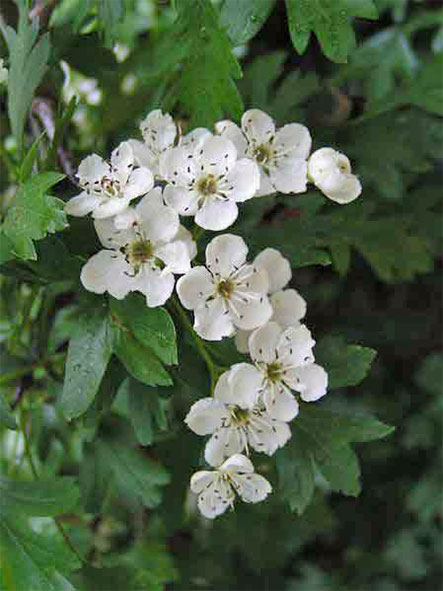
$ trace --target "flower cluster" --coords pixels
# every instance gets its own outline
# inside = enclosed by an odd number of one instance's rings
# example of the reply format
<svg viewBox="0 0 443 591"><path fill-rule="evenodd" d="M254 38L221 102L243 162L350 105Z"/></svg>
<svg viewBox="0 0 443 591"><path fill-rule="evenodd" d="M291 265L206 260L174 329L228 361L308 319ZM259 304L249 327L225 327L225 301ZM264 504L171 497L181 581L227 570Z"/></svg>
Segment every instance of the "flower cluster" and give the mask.
<svg viewBox="0 0 443 591"><path fill-rule="evenodd" d="M240 127L228 120L216 123L214 131L198 128L184 135L172 117L157 110L148 114L140 127L143 140L130 139L121 143L106 161L94 153L80 163L76 177L81 192L66 204L66 213L76 216L91 214L103 249L89 259L81 271L81 282L87 290L123 299L130 291L141 291L150 307L163 305L173 293L176 275L181 275L175 287L181 304L193 313L196 338L212 341L234 336L238 350L248 356L247 361L234 365L218 377L213 396L197 400L184 420L197 435L210 436L205 446L205 460L215 470L198 472L191 478L191 490L198 495L198 505L203 516L213 518L232 506L237 495L245 502L261 502L271 491L271 484L257 473L248 457L252 450L271 455L291 438L290 423L299 413L299 400L312 403L327 393L327 373L315 362L313 351L315 343L309 330L302 322L306 312L306 303L297 291L289 287L291 268L289 262L274 248L266 248L252 260L248 258L248 247L242 237L228 233L216 236L207 244L204 264L190 265L197 254L196 231L191 233L181 218L193 218L195 225L206 230L219 231L227 229L238 217L240 203L252 198L275 193L302 193L311 182L330 199L342 204L352 201L361 193L360 181L351 173L350 160L332 148L322 148L310 154L312 141L308 128L293 122L278 129L266 113L253 109L244 113Z"/></svg>

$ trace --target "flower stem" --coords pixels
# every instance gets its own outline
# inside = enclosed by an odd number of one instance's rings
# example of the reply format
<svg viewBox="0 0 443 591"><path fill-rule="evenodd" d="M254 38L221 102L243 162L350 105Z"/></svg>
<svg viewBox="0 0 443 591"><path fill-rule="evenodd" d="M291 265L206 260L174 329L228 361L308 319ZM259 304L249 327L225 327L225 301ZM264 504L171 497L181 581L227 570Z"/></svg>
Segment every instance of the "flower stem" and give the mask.
<svg viewBox="0 0 443 591"><path fill-rule="evenodd" d="M218 378L218 372L217 367L212 358L203 340L197 335L185 311L174 296L170 300L174 309L185 327L190 333L200 354L206 363L210 375L211 383L211 393L213 392Z"/></svg>
<svg viewBox="0 0 443 591"><path fill-rule="evenodd" d="M20 428L22 432L24 440L24 447L25 455L27 459L33 476L35 480L39 480L38 472L33 458L24 418L24 412L20 411ZM75 547L57 516L52 518L59 532L60 533L69 549L77 556L81 563L86 564L86 560L82 556Z"/></svg>

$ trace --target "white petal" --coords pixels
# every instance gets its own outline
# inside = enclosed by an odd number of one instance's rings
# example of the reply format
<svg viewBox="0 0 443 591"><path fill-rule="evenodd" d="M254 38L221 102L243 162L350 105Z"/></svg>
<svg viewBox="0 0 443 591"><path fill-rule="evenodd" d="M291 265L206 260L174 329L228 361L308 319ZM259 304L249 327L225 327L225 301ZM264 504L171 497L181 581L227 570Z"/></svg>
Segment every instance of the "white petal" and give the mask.
<svg viewBox="0 0 443 591"><path fill-rule="evenodd" d="M134 157L130 142L124 141L111 153L111 165L116 174L123 185L127 182L129 176L132 170L134 159Z"/></svg>
<svg viewBox="0 0 443 591"><path fill-rule="evenodd" d="M235 336L235 343L237 350L241 353L249 353L249 348L248 343L251 332L251 331L242 330L238 330Z"/></svg>
<svg viewBox="0 0 443 591"><path fill-rule="evenodd" d="M275 137L274 146L279 153L284 153L289 154L293 157L297 157L306 160L309 155L312 143L311 134L306 126L296 123L291 123L285 125L276 132Z"/></svg>
<svg viewBox="0 0 443 591"><path fill-rule="evenodd" d="M249 141L251 141L257 144L262 144L269 141L275 133L275 125L271 117L262 111L257 109L252 109L245 112L242 117L241 123L242 129Z"/></svg>
<svg viewBox="0 0 443 591"><path fill-rule="evenodd" d="M296 368L293 370L294 376L298 382L292 386L292 387L300 393L302 400L309 402L315 401L324 396L327 392L328 376L323 367L313 363L305 366Z"/></svg>
<svg viewBox="0 0 443 591"><path fill-rule="evenodd" d="M230 315L225 313L226 312L222 298L216 298L197 308L194 312L195 315L194 328L198 335L207 340L220 340L224 337L229 337L233 335L235 331Z"/></svg>
<svg viewBox="0 0 443 591"><path fill-rule="evenodd" d="M310 157L308 161L308 173L310 178L315 185L325 180L333 171L337 169L337 159L340 154L333 149L328 147L326 147L315 151ZM343 165L347 168L346 172L350 172L350 164L348 158L343 157L347 159L342 161Z"/></svg>
<svg viewBox="0 0 443 591"><path fill-rule="evenodd" d="M232 225L237 218L238 214L238 208L235 202L227 200L221 200L214 197L207 197L204 201L202 206L198 210L195 215L195 223L201 227L208 230L217 231L223 230Z"/></svg>
<svg viewBox="0 0 443 591"><path fill-rule="evenodd" d="M266 409L270 416L280 421L289 422L298 415L299 409L299 405L296 399L287 388L280 384L276 384L266 388L263 397L263 399Z"/></svg>
<svg viewBox="0 0 443 591"><path fill-rule="evenodd" d="M173 274L165 269L164 270L156 269L152 269L147 265L143 265L138 274L137 279L137 285L136 289L141 292L146 296L147 307L155 307L163 305L168 300L172 293L175 281Z"/></svg>
<svg viewBox="0 0 443 591"><path fill-rule="evenodd" d="M171 207L179 214L183 216L188 216L195 215L197 211L199 197L197 193L193 190L181 187L174 187L170 185L167 185L164 190L163 196L166 203Z"/></svg>
<svg viewBox="0 0 443 591"><path fill-rule="evenodd" d="M237 491L242 500L249 503L256 503L262 501L272 492L272 488L268 480L259 474L252 474L247 476L237 476L233 479L238 486Z"/></svg>
<svg viewBox="0 0 443 591"><path fill-rule="evenodd" d="M241 437L240 432L236 427L226 427L217 430L209 439L205 447L205 459L211 466L218 467L227 458L234 454L242 452L244 448L245 439Z"/></svg>
<svg viewBox="0 0 443 591"><path fill-rule="evenodd" d="M185 187L196 178L195 165L192 151L185 147L176 147L162 153L159 162L160 175L174 186L179 187Z"/></svg>
<svg viewBox="0 0 443 591"><path fill-rule="evenodd" d="M254 361L269 363L271 363L276 360L277 348L281 338L282 330L280 326L274 322L268 322L266 325L252 332L249 341L249 349L251 357Z"/></svg>
<svg viewBox="0 0 443 591"><path fill-rule="evenodd" d="M177 292L182 305L189 310L193 310L203 304L214 291L214 287L211 275L205 267L201 266L198 266L193 268L184 276L179 279L177 283Z"/></svg>
<svg viewBox="0 0 443 591"><path fill-rule="evenodd" d="M106 250L101 250L97 254L93 255L83 267L81 271L80 279L85 289L92 292L101 294L106 291L115 298L120 299L124 298L133 288L134 284L134 280L131 267L127 264L122 254L114 251Z"/></svg>
<svg viewBox="0 0 443 591"><path fill-rule="evenodd" d="M290 364L298 366L313 362L314 358L312 350L315 345L315 341L312 337L311 333L305 325L300 324L296 326L292 326L284 330L281 336L278 348L279 358L284 360L285 364Z"/></svg>
<svg viewBox="0 0 443 591"><path fill-rule="evenodd" d="M208 245L206 249L206 263L211 272L218 274L226 278L233 272L239 268L245 263L248 251L248 248L243 238L232 234L224 234L213 239Z"/></svg>
<svg viewBox="0 0 443 591"><path fill-rule="evenodd" d="M175 236L175 240L178 240L185 244L188 251L189 256L190 260L194 259L197 254L197 245L190 231L186 229L183 225L179 225L179 228Z"/></svg>
<svg viewBox="0 0 443 591"><path fill-rule="evenodd" d="M79 181L82 186L87 183L93 185L95 181L100 180L101 178L110 174L110 167L101 157L96 154L92 154L81 161L76 175Z"/></svg>
<svg viewBox="0 0 443 591"><path fill-rule="evenodd" d="M155 256L162 260L171 272L177 274L183 274L189 272L191 268L189 253L189 251L186 243L182 241L176 240L167 244L155 248Z"/></svg>
<svg viewBox="0 0 443 591"><path fill-rule="evenodd" d="M198 435L205 435L213 433L218 428L222 425L222 420L228 416L229 412L224 404L216 399L211 397L212 398L204 398L199 400L193 404L184 420L188 427Z"/></svg>
<svg viewBox="0 0 443 591"><path fill-rule="evenodd" d="M305 192L307 188L307 184L308 180L307 175L307 163L304 159L293 157L289 157L279 162L277 166L270 169L270 180L276 191L287 194L290 193L298 193Z"/></svg>
<svg viewBox="0 0 443 591"><path fill-rule="evenodd" d="M152 188L154 184L154 180L152 172L147 168L137 168L130 173L128 180L124 188L124 196L132 200L133 199L149 192Z"/></svg>
<svg viewBox="0 0 443 591"><path fill-rule="evenodd" d="M254 265L259 268L264 269L268 276L269 284L269 293L273 293L278 290L280 290L288 284L292 275L291 267L289 262L278 250L271 248L266 248L254 259Z"/></svg>
<svg viewBox="0 0 443 591"><path fill-rule="evenodd" d="M350 174L341 174L338 180L332 178L332 176L327 178L324 182L318 185L318 188L330 199L340 204L346 204L351 202L357 198L362 192L362 186L357 176Z"/></svg>
<svg viewBox="0 0 443 591"><path fill-rule="evenodd" d="M156 156L148 147L145 143L131 138L128 142L132 149L134 157L134 161L137 165L141 167L146 168L154 172L157 172L156 168L158 167L158 164Z"/></svg>
<svg viewBox="0 0 443 591"><path fill-rule="evenodd" d="M206 139L212 135L208 129L204 128L196 128L181 138L179 145L182 146L194 149L199 148Z"/></svg>
<svg viewBox="0 0 443 591"><path fill-rule="evenodd" d="M270 298L273 309L273 313L272 320L278 323L282 328L286 328L290 326L294 326L298 325L299 321L305 316L307 307L306 302L300 294L295 289L286 289L275 293Z"/></svg>
<svg viewBox="0 0 443 591"><path fill-rule="evenodd" d="M233 491L229 497L224 491L225 485L218 478L214 483L200 493L198 500L198 507L203 516L210 519L213 519L224 512L232 503L234 499Z"/></svg>
<svg viewBox="0 0 443 591"><path fill-rule="evenodd" d="M223 181L219 185L219 189L228 199L238 202L242 202L254 197L260 185L260 170L258 166L254 161L247 158L243 158L235 163L230 171L226 175Z"/></svg>
<svg viewBox="0 0 443 591"><path fill-rule="evenodd" d="M140 201L136 207L140 225L147 239L154 242L164 241L165 242L171 240L177 233L179 226L179 218L177 212L171 207L164 204L161 189L158 187L153 189Z"/></svg>
<svg viewBox="0 0 443 591"><path fill-rule="evenodd" d="M121 213L117 215L113 218L114 227L118 230L124 230L129 229L135 226L139 223L139 217L137 214L136 209L132 207L129 207ZM100 221L99 219L95 221Z"/></svg>
<svg viewBox="0 0 443 591"><path fill-rule="evenodd" d="M270 178L267 173L266 174L260 166L260 184L259 188L256 193L255 197L259 197L263 196L270 195L277 191L272 183Z"/></svg>
<svg viewBox="0 0 443 591"><path fill-rule="evenodd" d="M211 136L206 138L196 153L196 157L201 166L203 166L206 173L211 173L216 176L228 172L233 166L237 158L237 152L233 143L226 138L218 136Z"/></svg>
<svg viewBox="0 0 443 591"><path fill-rule="evenodd" d="M222 392L215 391L214 395L224 402L237 405L245 409L252 409L257 403L263 383L263 377L256 367L247 363L239 363L232 366L228 373L228 388L223 388Z"/></svg>
<svg viewBox="0 0 443 591"><path fill-rule="evenodd" d="M217 473L213 471L198 471L192 475L190 483L190 487L192 491L197 494L199 493L207 487L217 479Z"/></svg>
<svg viewBox="0 0 443 591"><path fill-rule="evenodd" d="M235 474L254 473L254 467L251 461L245 455L239 454L235 454L229 458L220 466L219 470L222 472L226 472L231 474Z"/></svg>
<svg viewBox="0 0 443 591"><path fill-rule="evenodd" d="M263 296L259 299L254 299L247 302L239 301L235 303L235 308L237 313L232 315L235 326L243 330L252 330L262 326L268 322L272 316L273 310L269 299L267 296Z"/></svg>
<svg viewBox="0 0 443 591"><path fill-rule="evenodd" d="M243 133L239 127L234 123L228 120L223 120L215 124L215 129L217 134L230 140L234 145L237 151L238 157L240 158L245 156L247 151L248 146L247 141Z"/></svg>
<svg viewBox="0 0 443 591"><path fill-rule="evenodd" d="M130 202L130 198L122 197L111 197L103 200L94 210L91 216L96 219L102 219L114 216L119 214L123 212L128 207Z"/></svg>
<svg viewBox="0 0 443 591"><path fill-rule="evenodd" d="M146 143L150 148L159 153L172 146L174 142L177 133L177 129L172 117L169 113L163 114L161 110L158 109L151 111L141 123L140 128L143 137Z"/></svg>
<svg viewBox="0 0 443 591"><path fill-rule="evenodd" d="M69 215L80 217L84 216L88 214L94 210L100 203L102 198L99 196L84 192L70 199L65 205L65 212Z"/></svg>
<svg viewBox="0 0 443 591"><path fill-rule="evenodd" d="M115 218L107 218L103 219L98 219L94 220L94 226L100 241L106 248L117 250L122 247L123 247L137 239L137 236L133 228L123 229L116 228L114 222Z"/></svg>

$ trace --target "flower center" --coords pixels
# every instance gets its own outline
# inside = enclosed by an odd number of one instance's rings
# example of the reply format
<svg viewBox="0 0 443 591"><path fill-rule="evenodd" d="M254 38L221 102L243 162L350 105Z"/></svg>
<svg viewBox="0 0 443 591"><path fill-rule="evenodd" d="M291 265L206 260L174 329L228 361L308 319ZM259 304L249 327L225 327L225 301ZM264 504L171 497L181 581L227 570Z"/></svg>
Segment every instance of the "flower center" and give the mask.
<svg viewBox="0 0 443 591"><path fill-rule="evenodd" d="M111 179L107 177L103 177L100 182L101 188L107 195L109 197L114 197L118 196L121 192L121 188L120 183L117 179Z"/></svg>
<svg viewBox="0 0 443 591"><path fill-rule="evenodd" d="M217 191L217 184L215 176L210 173L208 176L202 177L198 180L196 188L199 194L205 197L215 194Z"/></svg>
<svg viewBox="0 0 443 591"><path fill-rule="evenodd" d="M241 408L237 406L232 406L230 410L232 419L236 426L243 426L247 424L249 419L249 411Z"/></svg>
<svg viewBox="0 0 443 591"><path fill-rule="evenodd" d="M272 158L273 154L272 147L268 144L262 144L253 149L253 155L256 161L260 164L264 164Z"/></svg>
<svg viewBox="0 0 443 591"><path fill-rule="evenodd" d="M283 368L281 363L277 362L274 362L267 365L265 369L265 376L268 381L272 382L276 382L280 381L283 373Z"/></svg>
<svg viewBox="0 0 443 591"><path fill-rule="evenodd" d="M137 270L144 264L149 260L153 258L154 253L154 249L152 243L148 240L140 239L134 242L133 242L126 246L124 250L127 262L135 269Z"/></svg>
<svg viewBox="0 0 443 591"><path fill-rule="evenodd" d="M216 288L216 293L223 298L227 300L229 299L233 292L235 288L235 286L233 282L229 280L225 279L222 279L218 284Z"/></svg>

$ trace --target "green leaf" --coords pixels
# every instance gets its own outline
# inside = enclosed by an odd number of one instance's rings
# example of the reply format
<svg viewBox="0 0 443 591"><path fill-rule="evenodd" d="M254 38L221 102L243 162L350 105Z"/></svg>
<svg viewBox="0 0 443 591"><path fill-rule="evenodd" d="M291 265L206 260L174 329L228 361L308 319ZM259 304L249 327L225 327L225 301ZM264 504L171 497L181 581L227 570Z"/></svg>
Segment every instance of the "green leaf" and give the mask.
<svg viewBox="0 0 443 591"><path fill-rule="evenodd" d="M376 355L376 350L358 345L353 345L347 344L343 337L335 336L327 336L320 340L316 347L316 359L320 365L324 366L328 374L328 387L331 389L342 387L353 386L359 384L366 376Z"/></svg>
<svg viewBox="0 0 443 591"><path fill-rule="evenodd" d="M165 409L165 400L160 398L158 389L147 386L133 379L128 378L123 386L124 390L124 394L128 396L128 404L129 416L138 440L141 445L149 445L153 443L155 435L157 431L167 429L168 424Z"/></svg>
<svg viewBox="0 0 443 591"><path fill-rule="evenodd" d="M9 405L6 401L0 392L0 423L8 428L13 430L17 429L17 424L15 418L12 413Z"/></svg>
<svg viewBox="0 0 443 591"><path fill-rule="evenodd" d="M402 103L409 103L415 105L435 114L443 116L443 53L435 56L425 64L418 72L416 77L411 81L410 88L402 95L397 99Z"/></svg>
<svg viewBox="0 0 443 591"><path fill-rule="evenodd" d="M163 308L151 308L147 307L144 298L137 294L131 294L122 300L111 299L111 313L115 315L119 322L128 328L139 342L146 347L150 348L165 364L177 364L177 355L176 334L174 324L168 312Z"/></svg>
<svg viewBox="0 0 443 591"><path fill-rule="evenodd" d="M115 34L115 27L123 18L125 11L125 0L98 0L98 15L104 32L106 48L107 47L111 49Z"/></svg>
<svg viewBox="0 0 443 591"><path fill-rule="evenodd" d="M378 15L377 10L372 0L286 0L286 4L290 34L294 46L298 53L305 53L312 30L315 33L326 56L334 62L346 62L349 53L355 45L355 38L351 23L353 18L358 17L372 19L376 19Z"/></svg>
<svg viewBox="0 0 443 591"><path fill-rule="evenodd" d="M71 477L59 477L55 479L26 482L11 479L0 476L0 509L15 510L20 513L31 516L55 516L75 509L78 499L79 494L75 483L75 479Z"/></svg>
<svg viewBox="0 0 443 591"><path fill-rule="evenodd" d="M177 83L171 95L185 113L190 116L189 127L210 126L227 115L239 120L242 110L242 102L233 79L241 77L241 70L238 62L233 54L230 40L220 24L217 10L209 0L176 0L178 18L175 26L177 33L171 40L174 45L178 44L188 48Z"/></svg>
<svg viewBox="0 0 443 591"><path fill-rule="evenodd" d="M138 380L149 386L161 385L166 386L172 384L172 380L161 363L151 350L142 345L129 333L124 330L118 329L114 329L114 352L132 376Z"/></svg>
<svg viewBox="0 0 443 591"><path fill-rule="evenodd" d="M3 32L9 51L9 61L10 65L8 79L8 111L12 132L17 142L19 153L23 150L23 133L26 116L31 103L32 98L46 71L50 53L50 45L49 34L47 33L37 40L38 34L38 21L28 22L28 10L24 3L19 2L19 20L17 32L7 25Z"/></svg>
<svg viewBox="0 0 443 591"><path fill-rule="evenodd" d="M78 324L69 344L66 366L65 379L60 404L62 410L67 419L75 418L85 412L92 402L98 390L112 353L113 342L109 322L108 310L104 307L100 309L90 309L78 319Z"/></svg>
<svg viewBox="0 0 443 591"><path fill-rule="evenodd" d="M8 210L2 229L4 233L13 244L13 253L21 259L36 259L37 257L33 241L44 238L47 233L52 233L64 229L67 225L63 201L46 194L47 190L66 176L62 174L53 172L45 172L33 176L18 189L13 204Z"/></svg>
<svg viewBox="0 0 443 591"><path fill-rule="evenodd" d="M414 377L416 384L425 391L435 396L441 396L443 385L443 353L435 352L426 357L420 366Z"/></svg>
<svg viewBox="0 0 443 591"><path fill-rule="evenodd" d="M47 540L44 536L35 534L20 517L13 514L0 514L0 552L1 556L0 569L0 588L5 589L18 589L38 591L49 591L74 590L70 584L60 572L66 573L80 566L74 554L66 546L61 539L53 539Z"/></svg>
<svg viewBox="0 0 443 591"><path fill-rule="evenodd" d="M34 141L23 160L20 168L19 175L19 183L21 184L27 181L30 176L31 176L33 167L36 161L38 154L38 150L40 143L43 138L45 134L43 133Z"/></svg>
<svg viewBox="0 0 443 591"><path fill-rule="evenodd" d="M262 27L273 9L276 0L241 0L241 3L236 0L224 0L221 6L220 13L220 20L221 24L226 30L233 44L236 46L246 43L255 36Z"/></svg>
<svg viewBox="0 0 443 591"><path fill-rule="evenodd" d="M121 443L113 440L100 440L95 443L100 458L112 473L116 486L126 495L140 499L146 507L156 507L161 501L161 488L169 483L169 476L162 466L134 449L127 446L126 442Z"/></svg>
<svg viewBox="0 0 443 591"><path fill-rule="evenodd" d="M283 498L288 501L291 508L301 514L310 503L314 491L316 467L328 482L332 490L356 497L360 491L360 470L358 460L349 443L370 441L384 437L392 432L393 428L368 415L344 413L325 409L312 404L303 403L299 415L292 424L292 437L286 446L276 454L277 467L279 478L279 485Z"/></svg>

